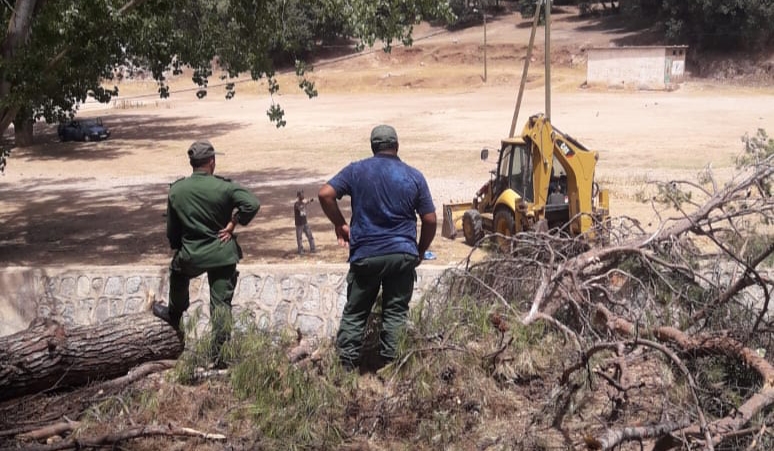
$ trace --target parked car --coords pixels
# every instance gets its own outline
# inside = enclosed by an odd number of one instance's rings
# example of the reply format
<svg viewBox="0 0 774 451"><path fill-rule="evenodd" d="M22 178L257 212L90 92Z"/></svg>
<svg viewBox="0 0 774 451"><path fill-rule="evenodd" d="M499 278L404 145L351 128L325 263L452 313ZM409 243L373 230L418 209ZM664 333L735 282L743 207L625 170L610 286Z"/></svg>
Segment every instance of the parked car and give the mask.
<svg viewBox="0 0 774 451"><path fill-rule="evenodd" d="M91 119L74 120L64 123L60 123L58 127L58 135L61 141L97 141L107 139L110 135L110 131L104 125L101 118Z"/></svg>

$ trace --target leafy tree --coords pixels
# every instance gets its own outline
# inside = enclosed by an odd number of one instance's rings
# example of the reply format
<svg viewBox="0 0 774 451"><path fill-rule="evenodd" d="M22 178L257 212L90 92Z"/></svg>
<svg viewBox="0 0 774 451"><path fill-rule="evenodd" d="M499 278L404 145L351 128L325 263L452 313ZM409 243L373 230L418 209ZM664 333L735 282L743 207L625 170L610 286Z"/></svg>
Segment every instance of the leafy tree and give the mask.
<svg viewBox="0 0 774 451"><path fill-rule="evenodd" d="M2 69L3 87L1 102L3 114L3 130L7 127L9 119L13 121L18 145L28 144L31 139L31 121L43 118L52 121L60 120L90 95L99 101L109 101L111 96L117 93L116 89L109 90L102 87L101 80L112 77L112 69L123 53L121 36L123 32L122 22L113 21L107 22L99 18L109 18L112 13L103 2L69 2L57 0L36 4L29 31L16 49L4 52ZM18 12L24 2L16 2L16 12L4 11L10 21L18 20Z"/></svg>
<svg viewBox="0 0 774 451"><path fill-rule="evenodd" d="M774 2L755 0L683 0L679 1L659 0L621 0L621 9L631 14L651 19L664 24L667 39L672 42L692 45L700 49L735 50L759 50L774 43L774 29L771 25L774 21Z"/></svg>
<svg viewBox="0 0 774 451"><path fill-rule="evenodd" d="M0 50L0 132L5 132L12 122L22 131L36 119L56 122L73 113L75 108L89 96L105 103L118 93L117 88L105 89L103 83L112 79L119 68L130 75L139 70L148 71L159 84L159 95L169 96L168 76L179 73L186 66L193 68L193 81L201 88L196 95L203 98L215 63L225 71L224 79L232 79L246 73L253 79L267 78L271 95L280 89L275 77L276 69L292 64L299 78L298 85L310 98L316 95L315 86L304 77L308 67L303 61L316 44L340 37L356 40L361 48L383 41L387 52L396 41L411 45L413 25L424 19L452 18L446 0L142 0L83 0L76 2L60 0L17 0L0 4L0 18L9 25ZM273 103L267 114L279 126L284 125L284 111ZM235 84L227 84L226 98L233 98ZM5 166L5 157L0 155L0 171Z"/></svg>

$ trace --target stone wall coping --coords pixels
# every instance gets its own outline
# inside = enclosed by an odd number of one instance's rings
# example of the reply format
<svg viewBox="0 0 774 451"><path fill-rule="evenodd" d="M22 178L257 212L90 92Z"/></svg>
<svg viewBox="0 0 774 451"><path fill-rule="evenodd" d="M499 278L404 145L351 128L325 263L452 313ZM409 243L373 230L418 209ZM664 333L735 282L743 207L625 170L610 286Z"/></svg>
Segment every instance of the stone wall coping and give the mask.
<svg viewBox="0 0 774 451"><path fill-rule="evenodd" d="M0 269L0 336L23 330L36 317L52 318L68 325L96 324L113 316L141 312L151 292L156 300L163 302L167 299L169 271L167 265L120 265L110 266L66 265L45 267L12 266ZM311 335L331 335L335 332L341 312L346 302L346 276L349 267L347 263L310 262L305 264L291 263L267 264L263 263L238 265L240 275L233 301L235 312L248 312L262 326L273 328L291 327ZM198 309L202 312L198 325L203 329L207 326L209 311L209 285L205 274L191 280L190 290L191 304L188 313ZM446 270L453 266L423 264L418 267L414 298L418 298Z"/></svg>

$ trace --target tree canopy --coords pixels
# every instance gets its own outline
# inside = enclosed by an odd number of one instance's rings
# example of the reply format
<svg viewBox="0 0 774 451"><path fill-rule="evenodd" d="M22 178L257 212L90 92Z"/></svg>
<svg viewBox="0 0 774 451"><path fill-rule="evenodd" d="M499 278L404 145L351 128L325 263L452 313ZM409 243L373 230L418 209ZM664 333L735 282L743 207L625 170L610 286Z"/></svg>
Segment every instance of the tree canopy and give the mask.
<svg viewBox="0 0 774 451"><path fill-rule="evenodd" d="M774 3L770 1L748 0L682 0L678 1L658 0L620 0L598 1L572 0L552 0L555 6L576 5L581 15L620 14L632 19L633 23L649 25L660 29L665 43L676 44L686 44L699 49L732 51L737 50L758 51L774 44L774 28L770 26L774 19ZM536 0L516 0L517 7L525 17L531 17L535 10ZM456 4L462 3L456 0Z"/></svg>
<svg viewBox="0 0 774 451"><path fill-rule="evenodd" d="M774 43L774 29L770 26L774 19L774 2L753 0L693 0L671 1L645 0L619 0L619 4L622 12L643 18L659 24L663 25L666 40L673 43L687 44L703 49L726 50L760 50Z"/></svg>
<svg viewBox="0 0 774 451"><path fill-rule="evenodd" d="M5 132L12 122L19 126L38 118L54 123L72 113L74 107L91 96L104 103L119 93L117 88L105 88L120 69L130 74L139 69L149 72L159 84L159 95L168 96L167 78L187 67L193 68L193 82L200 86L199 97L204 96L216 60L226 79L248 74L254 79L268 78L270 94L280 89L274 77L278 67L293 65L299 78L299 86L310 97L316 95L314 85L303 77L308 67L302 62L316 44L338 38L355 39L361 48L382 41L387 49L396 41L410 44L413 25L422 20L452 17L446 0L283 0L86 0L75 2L60 0L17 0L1 4L1 19L9 25L2 46L2 61L0 65L0 131ZM282 109L274 103L267 113L279 126L284 125ZM228 84L226 97L234 96L234 84Z"/></svg>

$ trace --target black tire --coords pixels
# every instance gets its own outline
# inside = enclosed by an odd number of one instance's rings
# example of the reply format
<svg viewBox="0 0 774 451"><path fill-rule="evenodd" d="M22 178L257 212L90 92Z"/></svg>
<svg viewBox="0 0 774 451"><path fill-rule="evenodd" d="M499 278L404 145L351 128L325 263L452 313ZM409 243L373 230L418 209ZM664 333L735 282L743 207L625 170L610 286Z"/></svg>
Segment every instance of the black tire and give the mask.
<svg viewBox="0 0 774 451"><path fill-rule="evenodd" d="M89 135L88 134L84 134L83 139L84 142L88 142L92 140L91 139Z"/></svg>
<svg viewBox="0 0 774 451"><path fill-rule="evenodd" d="M515 234L515 219L514 214L512 211L505 209L500 209L495 213L494 220L494 232L497 233L497 244L499 249L504 252L509 253L511 252L511 246L513 242L510 238Z"/></svg>
<svg viewBox="0 0 774 451"><path fill-rule="evenodd" d="M483 222L480 213L476 210L466 210L463 216L463 231L466 244L474 246L484 237Z"/></svg>

